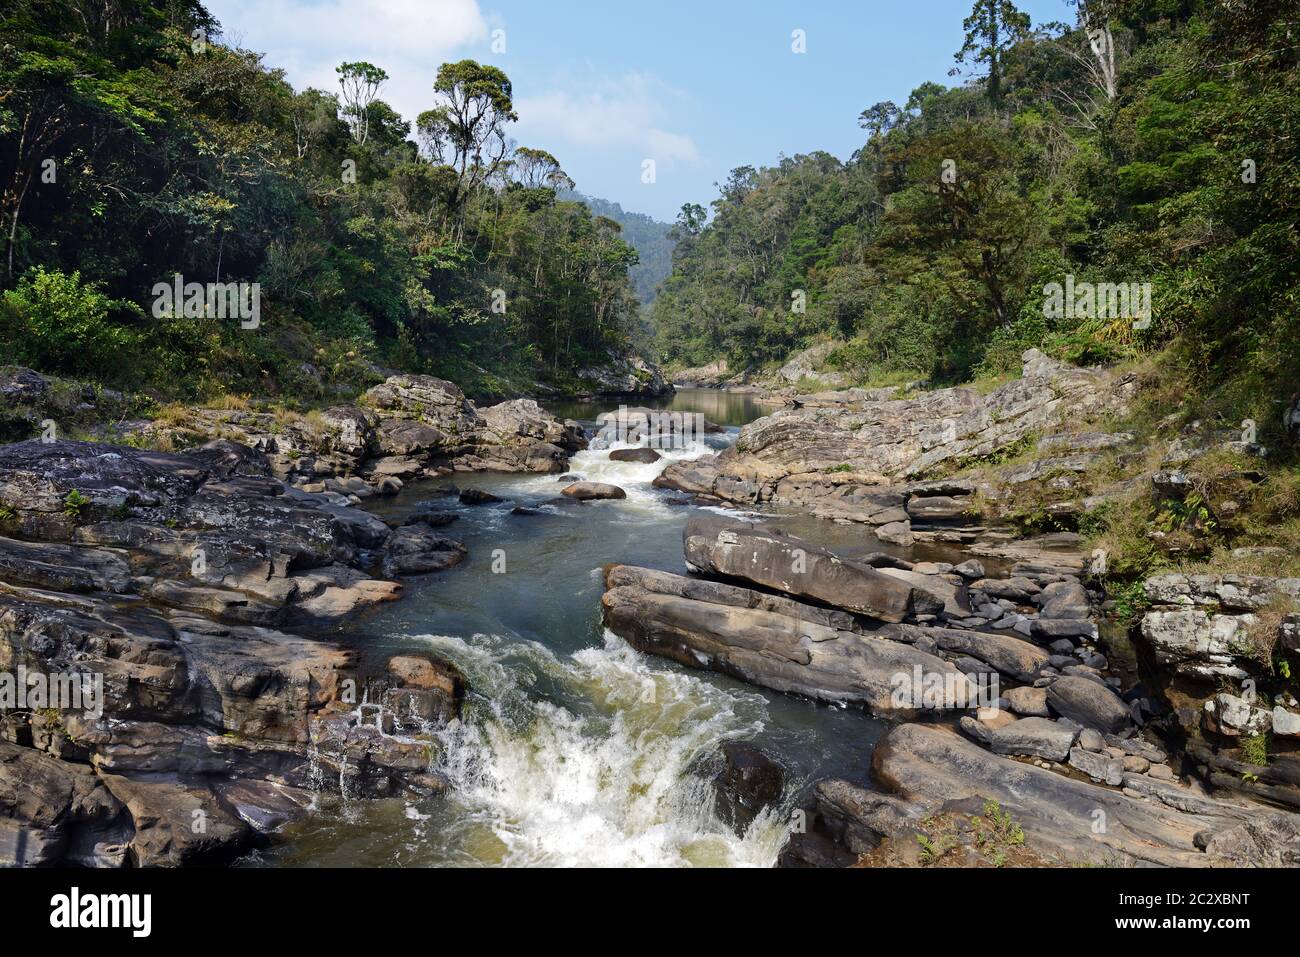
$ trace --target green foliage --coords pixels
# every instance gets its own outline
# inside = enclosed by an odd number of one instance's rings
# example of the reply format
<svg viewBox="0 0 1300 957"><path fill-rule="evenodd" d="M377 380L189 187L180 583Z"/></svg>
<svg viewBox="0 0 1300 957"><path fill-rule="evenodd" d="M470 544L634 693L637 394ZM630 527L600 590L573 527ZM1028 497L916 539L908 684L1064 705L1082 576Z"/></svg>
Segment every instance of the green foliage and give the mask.
<svg viewBox="0 0 1300 957"><path fill-rule="evenodd" d="M1022 827L1014 821L1009 812L1003 810L998 802L990 800L984 803L984 815L992 827L996 840L1003 844L1010 846L1019 846L1024 844L1025 836Z"/></svg>
<svg viewBox="0 0 1300 957"><path fill-rule="evenodd" d="M1254 766L1267 766L1269 762L1269 741L1267 733L1260 733L1244 737L1241 739L1240 754L1242 762Z"/></svg>
<svg viewBox="0 0 1300 957"><path fill-rule="evenodd" d="M511 80L498 68L468 60L443 65L415 132L381 97L389 76L381 64L354 62L338 66L339 91L295 90L260 55L220 43L216 24L196 0L142 0L125 4L12 0L0 22L0 347L4 360L174 396L239 392L325 398L371 385L382 362L406 371L462 375L470 390L506 382L523 392L542 379L557 381L621 348L640 327L628 272L637 259L614 223L556 195L573 184L546 151L513 148L507 134L515 118ZM262 293L261 327L244 331L237 322L153 314L153 286L181 274L186 282L258 282ZM191 43L195 30L207 33L206 44Z"/></svg>
<svg viewBox="0 0 1300 957"><path fill-rule="evenodd" d="M723 184L706 225L702 207L690 206L678 223L674 267L653 307L659 346L665 358L685 366L726 358L736 370L763 367L828 336L845 342L827 361L860 383L901 375L942 383L1019 373L1022 352L1031 346L1078 364L1108 363L1168 348L1195 390L1215 393L1228 421L1257 420L1262 444L1284 445L1277 409L1289 405L1300 368L1294 318L1300 307L1300 170L1293 143L1300 125L1300 9L1287 0L1243 4L1122 0L1077 4L1084 22L1110 30L1115 61L1113 92L1099 78L1099 64L1084 26L1034 29L1008 0L975 0L959 61L979 67L982 77L955 90L926 82L902 106L879 102L861 114L866 143L845 163L820 152L786 158L774 167L740 167ZM1135 329L1134 317L1044 310L1045 287L1071 275L1080 283L1150 283L1151 326ZM791 309L791 293L804 293L806 311Z"/></svg>
<svg viewBox="0 0 1300 957"><path fill-rule="evenodd" d="M141 338L134 329L115 320L116 315L139 313L132 304L108 298L91 283L83 283L79 271L69 274L35 267L0 298L0 346L11 361L51 372L90 377L107 381L122 381L131 368L130 358L136 351Z"/></svg>
<svg viewBox="0 0 1300 957"><path fill-rule="evenodd" d="M77 489L71 489L63 500L63 513L66 517L75 522L81 519L83 510L86 506L90 504L90 500Z"/></svg>

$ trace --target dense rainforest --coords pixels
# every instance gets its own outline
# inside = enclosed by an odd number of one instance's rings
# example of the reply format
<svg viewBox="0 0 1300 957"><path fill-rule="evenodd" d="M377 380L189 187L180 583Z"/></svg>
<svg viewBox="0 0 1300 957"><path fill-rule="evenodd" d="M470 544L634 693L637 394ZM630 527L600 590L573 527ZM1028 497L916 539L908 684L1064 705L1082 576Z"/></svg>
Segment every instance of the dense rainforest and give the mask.
<svg viewBox="0 0 1300 957"><path fill-rule="evenodd" d="M926 82L904 104L876 103L861 114L866 143L846 162L825 153L784 157L773 167L735 169L708 211L696 204L684 207L675 227L675 267L654 305L654 319L665 358L682 367L726 357L734 368L759 368L819 340L840 341L829 362L859 382L960 381L1014 371L1022 349L1033 345L1077 362L1159 353L1190 380L1211 386L1232 380L1230 403L1271 423L1296 383L1300 256L1300 68L1300 8L1288 0L1078 0L1076 24L1032 25L1010 0L977 0L954 73L968 78L958 87ZM1151 310L1145 321L1092 309L1045 309L1045 290L1068 279L1081 283L1150 283Z"/></svg>
<svg viewBox="0 0 1300 957"><path fill-rule="evenodd" d="M628 271L638 298L645 304L652 303L657 294L659 285L671 272L674 241L670 234L673 226L645 214L624 210L619 203L575 193L560 193L560 199L575 199L586 204L595 215L606 217L618 223L622 229L622 238L637 251L638 262Z"/></svg>
<svg viewBox="0 0 1300 957"><path fill-rule="evenodd" d="M499 69L469 60L443 65L414 129L383 100L383 66L359 61L338 66L339 90L295 89L256 53L222 44L220 26L197 0L11 0L0 22L0 218L0 352L6 361L116 386L184 397L243 391L306 397L367 385L380 367L441 374L480 394L518 393L537 382L570 385L575 371L626 347L639 307L627 272L638 260L614 221L556 196L574 185L550 153L515 145L508 134L515 117L511 80ZM257 283L261 305L255 323L213 317L212 310L158 304L155 284L176 281L184 283Z"/></svg>

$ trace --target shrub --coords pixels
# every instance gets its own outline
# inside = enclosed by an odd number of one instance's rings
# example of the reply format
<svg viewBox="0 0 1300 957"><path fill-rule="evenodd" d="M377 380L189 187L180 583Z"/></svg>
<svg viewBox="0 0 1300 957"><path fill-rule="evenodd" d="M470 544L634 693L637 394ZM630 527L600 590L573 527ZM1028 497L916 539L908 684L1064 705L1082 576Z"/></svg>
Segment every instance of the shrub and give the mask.
<svg viewBox="0 0 1300 957"><path fill-rule="evenodd" d="M14 361L44 371L121 382L137 379L139 365L130 361L140 341L138 333L115 319L141 313L135 304L108 298L94 284L82 282L79 272L68 273L36 267L21 278L16 288L6 291L0 301L0 341Z"/></svg>

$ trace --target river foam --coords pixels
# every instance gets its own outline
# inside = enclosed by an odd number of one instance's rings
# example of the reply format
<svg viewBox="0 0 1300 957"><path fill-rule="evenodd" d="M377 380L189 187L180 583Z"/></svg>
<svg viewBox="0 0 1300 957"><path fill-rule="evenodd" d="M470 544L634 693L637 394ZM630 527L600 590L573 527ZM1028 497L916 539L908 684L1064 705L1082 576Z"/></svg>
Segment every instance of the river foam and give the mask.
<svg viewBox="0 0 1300 957"><path fill-rule="evenodd" d="M468 706L466 717L443 732L444 753L439 769L453 785L447 797L480 832L463 842L477 862L517 866L771 866L785 837L781 811L759 817L742 838L725 826L714 813L714 790L699 766L724 740L754 736L763 728L767 707L761 695L724 688L645 658L608 631L603 644L560 659L541 645L479 634L468 640L446 636L421 636L422 643L466 669L470 685L480 692Z"/></svg>

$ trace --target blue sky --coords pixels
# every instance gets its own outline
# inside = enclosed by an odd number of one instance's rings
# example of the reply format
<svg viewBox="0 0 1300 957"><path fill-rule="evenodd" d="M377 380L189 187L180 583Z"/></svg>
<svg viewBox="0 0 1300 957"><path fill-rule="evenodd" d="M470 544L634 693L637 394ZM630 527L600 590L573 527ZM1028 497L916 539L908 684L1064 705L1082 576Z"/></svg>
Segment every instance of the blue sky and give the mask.
<svg viewBox="0 0 1300 957"><path fill-rule="evenodd" d="M769 164L785 155L822 149L846 159L863 141L856 117L868 105L888 98L901 104L922 81L960 82L947 76L972 0L486 0L207 0L207 7L224 25L228 40L265 53L268 64L284 68L294 85L337 89L334 67L344 60L367 59L385 68L393 77L380 95L410 119L431 104L431 86L439 63L464 57L495 63L512 78L519 119L511 134L520 144L549 149L584 191L669 221L684 202L708 203L732 167ZM1074 18L1065 0L1018 0L1036 23ZM807 53L791 52L794 30L805 31ZM641 182L644 160L655 160L655 183Z"/></svg>

